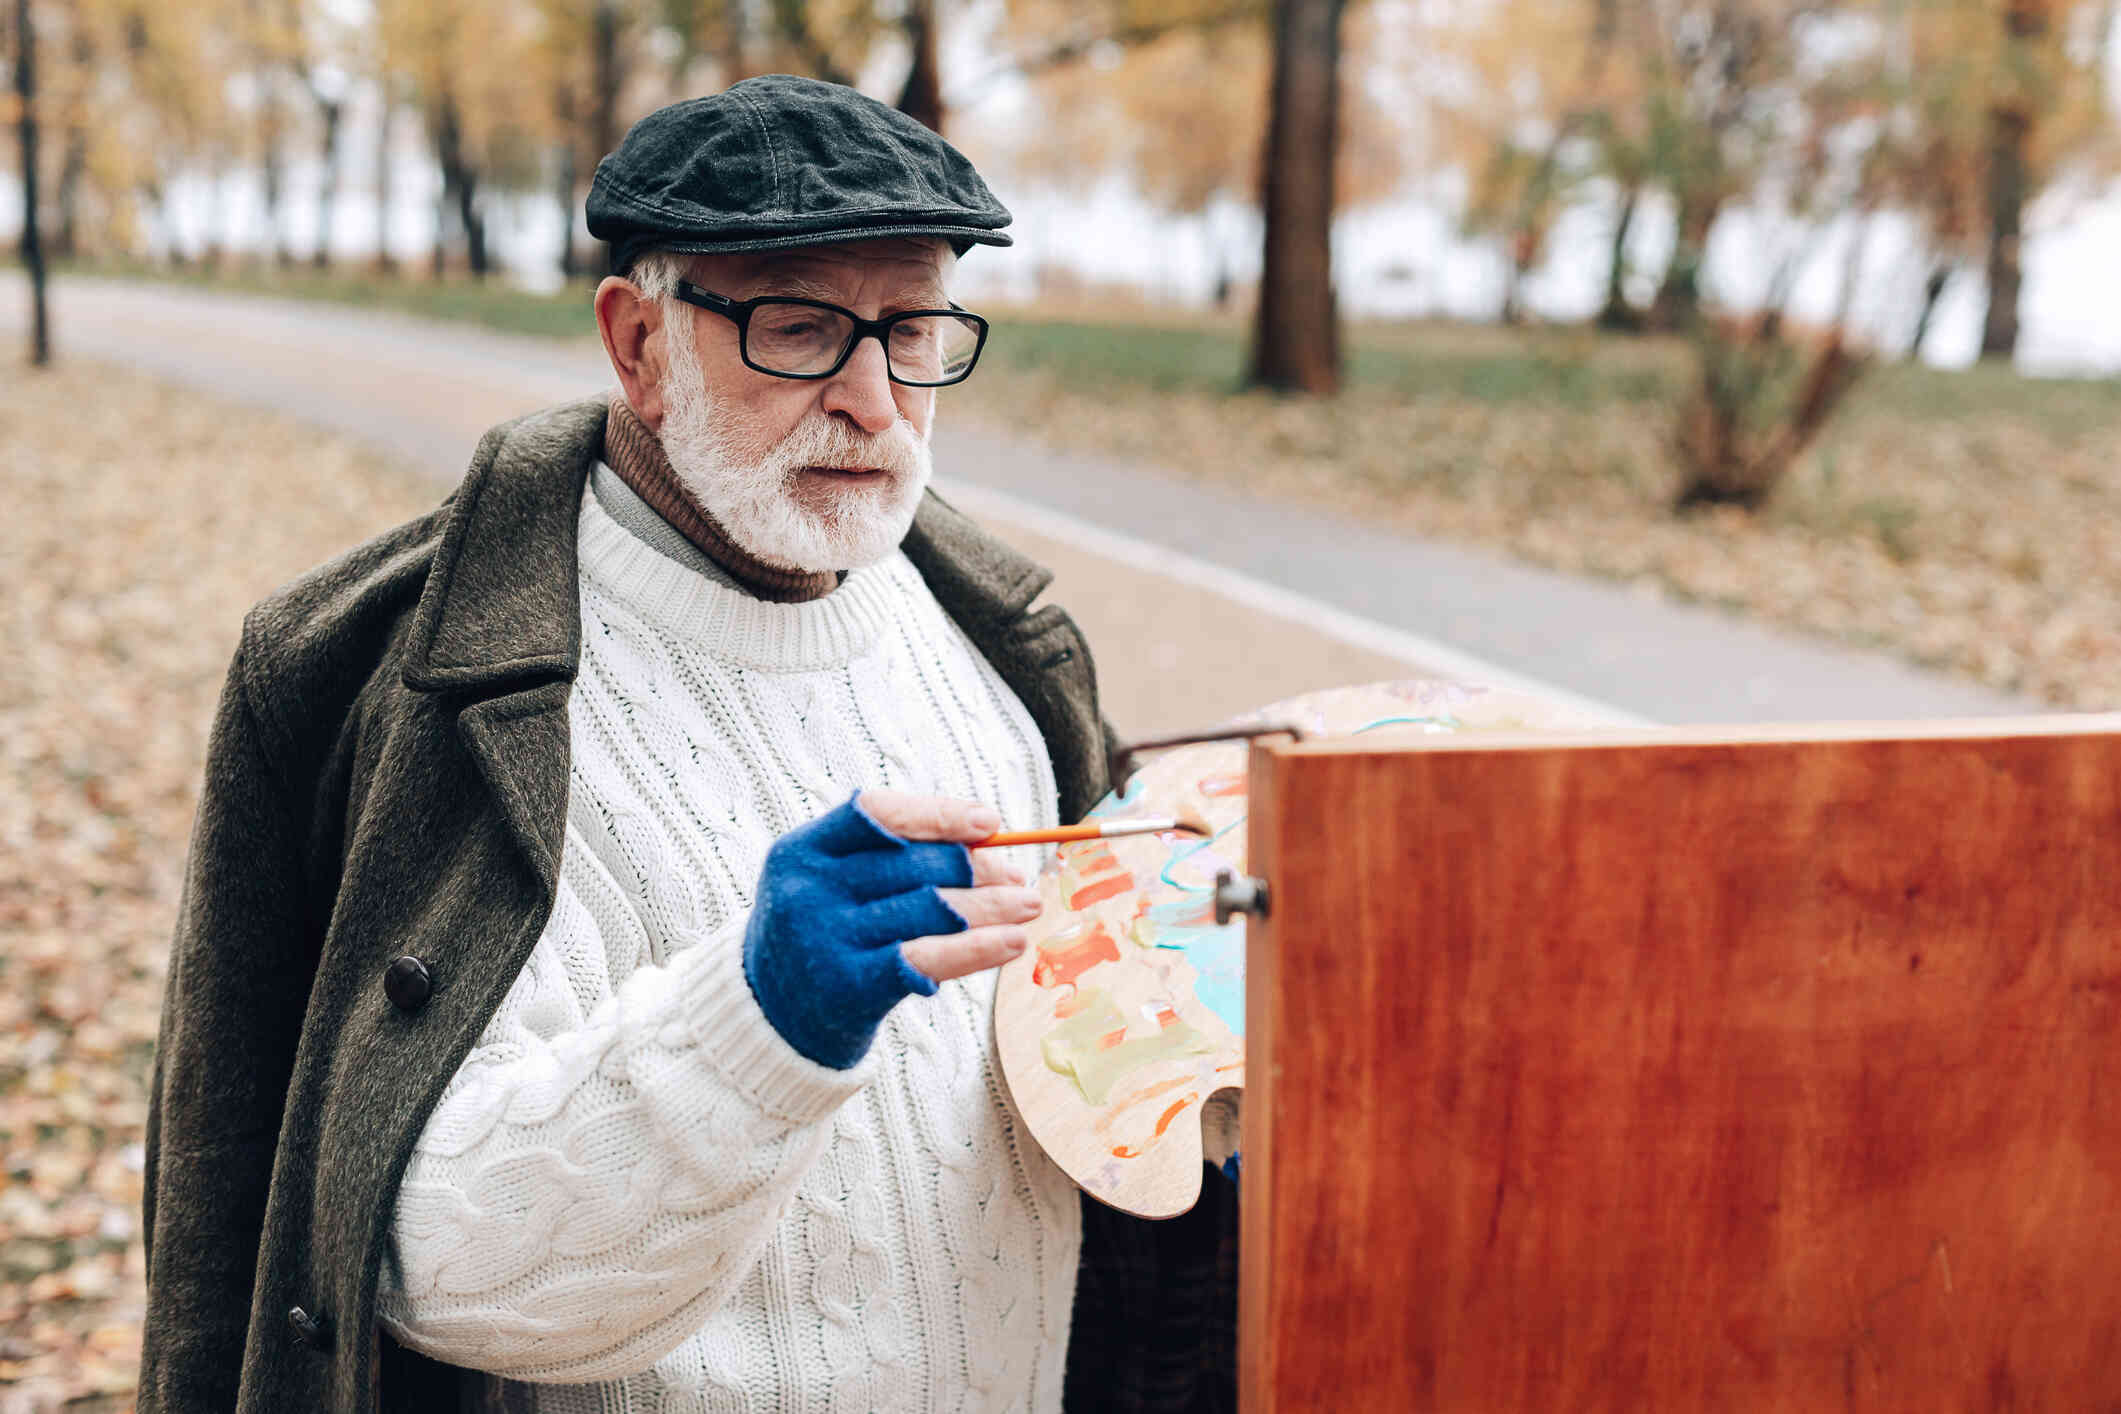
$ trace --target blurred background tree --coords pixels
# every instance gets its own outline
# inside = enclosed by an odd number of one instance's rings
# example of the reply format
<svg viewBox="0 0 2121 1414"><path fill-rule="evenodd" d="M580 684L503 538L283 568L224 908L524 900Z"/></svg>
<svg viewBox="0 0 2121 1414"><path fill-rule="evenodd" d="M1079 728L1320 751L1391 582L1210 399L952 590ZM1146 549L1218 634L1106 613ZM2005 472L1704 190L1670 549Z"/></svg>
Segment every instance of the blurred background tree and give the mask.
<svg viewBox="0 0 2121 1414"><path fill-rule="evenodd" d="M1931 217L1941 255L1939 293L1951 269L1978 249L1985 273L1987 300L1981 347L1983 357L2011 358L2018 343L2025 213L2033 201L2066 176L2112 175L2116 153L2113 119L2107 104L2104 59L2116 19L2113 1L2083 6L2056 0L1903 0L1887 8L1888 24L1897 29L1898 68L1905 86L1904 110L1918 123L1924 146L1909 153L1907 180Z"/></svg>
<svg viewBox="0 0 2121 1414"><path fill-rule="evenodd" d="M426 274L485 278L522 246L527 211L554 236L546 281L588 278L603 266L582 240L581 202L596 161L650 108L760 72L795 71L859 85L982 153L1003 152L1006 179L1086 192L1107 183L1198 234L1216 307L1251 299L1250 380L1285 391L1330 393L1342 374L1334 244L1346 213L1403 199L1412 186L1453 194L1459 230L1497 256L1496 318L1532 322L1563 231L1578 262L1586 231L1600 231L1598 327L1684 335L1709 401L1764 397L1774 387L1842 388L1879 338L1878 313L1853 294L1797 330L1793 292L1821 280L1855 228L1895 223L1916 291L1892 344L1921 352L1946 293L1962 281L1986 299L1982 352L2005 359L2017 349L2027 214L2103 190L2118 153L2105 75L2118 0L1129 0L191 0L32 0L43 42L38 204L45 244L62 260L150 256L172 262L329 265L335 250L361 249L347 219L366 171L378 268L427 231ZM1728 407L1674 437L1689 465L1726 467L1709 480L1749 486L1792 458L1732 450L1804 444ZM1757 243L1762 220L1810 235L1749 257L1760 288L1711 289L1711 245ZM1783 400L1816 427L1836 397ZM1812 351L1832 345L1837 373L1813 378ZM1747 349L1790 375L1753 377ZM1017 133L990 122L999 93ZM412 203L432 191L431 220Z"/></svg>
<svg viewBox="0 0 2121 1414"><path fill-rule="evenodd" d="M30 0L16 0L13 30L14 87L24 221L19 250L31 281L33 310L31 323L29 361L38 367L51 362L46 279L39 221L39 141L40 103L36 65L38 37Z"/></svg>

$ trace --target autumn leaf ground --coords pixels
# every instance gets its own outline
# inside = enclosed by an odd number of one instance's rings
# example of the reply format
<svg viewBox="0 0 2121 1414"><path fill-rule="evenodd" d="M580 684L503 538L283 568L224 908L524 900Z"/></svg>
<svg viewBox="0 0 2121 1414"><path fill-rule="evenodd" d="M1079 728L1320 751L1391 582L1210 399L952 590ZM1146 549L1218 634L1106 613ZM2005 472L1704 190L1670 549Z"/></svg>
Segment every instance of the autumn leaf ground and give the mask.
<svg viewBox="0 0 2121 1414"><path fill-rule="evenodd" d="M435 502L435 491L408 474L289 420L228 408L126 373L73 364L41 375L10 367L0 385L0 603L5 605L0 692L0 1154L0 1414L125 1410L136 1378L143 1267L138 1237L145 1099L169 934L210 719L243 611L277 583Z"/></svg>

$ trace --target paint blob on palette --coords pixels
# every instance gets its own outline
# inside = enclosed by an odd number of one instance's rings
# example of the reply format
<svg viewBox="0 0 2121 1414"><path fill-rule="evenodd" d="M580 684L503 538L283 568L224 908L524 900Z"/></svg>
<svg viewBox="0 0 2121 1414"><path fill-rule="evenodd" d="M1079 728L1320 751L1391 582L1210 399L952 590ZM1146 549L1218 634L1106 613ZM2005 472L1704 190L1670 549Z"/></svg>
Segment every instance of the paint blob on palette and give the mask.
<svg viewBox="0 0 2121 1414"><path fill-rule="evenodd" d="M1034 1138L1080 1187L1110 1205L1144 1217L1170 1217L1189 1210L1200 1194L1204 1114L1231 1115L1244 1084L1245 932L1242 917L1220 926L1213 918L1212 891L1218 870L1246 871L1247 748L1240 742L1202 744L1147 758L1124 797L1109 796L1090 812L1093 819L1195 814L1210 826L1209 838L1168 832L1059 846L1039 879L1047 910L1032 927L1032 947L1000 971L996 997L997 1046L1012 1099ZM1416 732L1549 729L1585 724L1532 698L1443 682L1407 681L1331 690L1262 708L1235 723L1293 722L1321 737L1390 728Z"/></svg>

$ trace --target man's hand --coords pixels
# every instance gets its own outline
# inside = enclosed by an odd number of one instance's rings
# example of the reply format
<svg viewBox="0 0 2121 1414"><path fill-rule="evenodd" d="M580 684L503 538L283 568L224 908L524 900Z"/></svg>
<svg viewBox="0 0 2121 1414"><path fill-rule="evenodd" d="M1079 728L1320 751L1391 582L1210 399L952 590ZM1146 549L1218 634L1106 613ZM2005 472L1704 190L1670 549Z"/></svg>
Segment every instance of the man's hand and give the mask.
<svg viewBox="0 0 2121 1414"><path fill-rule="evenodd" d="M778 839L768 853L744 941L743 971L768 1021L789 1045L817 1063L846 1070L860 1063L885 1015L908 995L931 995L939 982L998 965L1023 951L1028 939L1023 926L1041 911L1039 898L1006 863L972 856L965 846L1000 829L998 812L975 802L871 791Z"/></svg>
<svg viewBox="0 0 2121 1414"><path fill-rule="evenodd" d="M903 940L902 953L907 961L929 979L940 982L1001 965L1022 952L1029 942L1025 926L1043 911L1038 891L1028 886L1025 876L995 851L969 851L973 888L938 888L939 897L966 921L965 932ZM1000 831L1003 822L993 807L973 802L872 790L857 796L857 802L870 818L890 832L908 840L969 844Z"/></svg>

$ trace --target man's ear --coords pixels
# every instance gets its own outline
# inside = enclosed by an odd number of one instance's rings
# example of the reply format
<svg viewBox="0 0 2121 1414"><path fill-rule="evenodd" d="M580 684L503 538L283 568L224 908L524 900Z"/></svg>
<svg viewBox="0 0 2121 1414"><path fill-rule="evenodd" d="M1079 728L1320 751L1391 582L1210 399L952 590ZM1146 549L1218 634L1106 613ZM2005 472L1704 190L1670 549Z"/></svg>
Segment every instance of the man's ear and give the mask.
<svg viewBox="0 0 2121 1414"><path fill-rule="evenodd" d="M661 306L624 278L612 276L604 278L594 294L594 308L601 337L628 404L650 430L659 431L664 412L660 390L667 366L664 355Z"/></svg>

